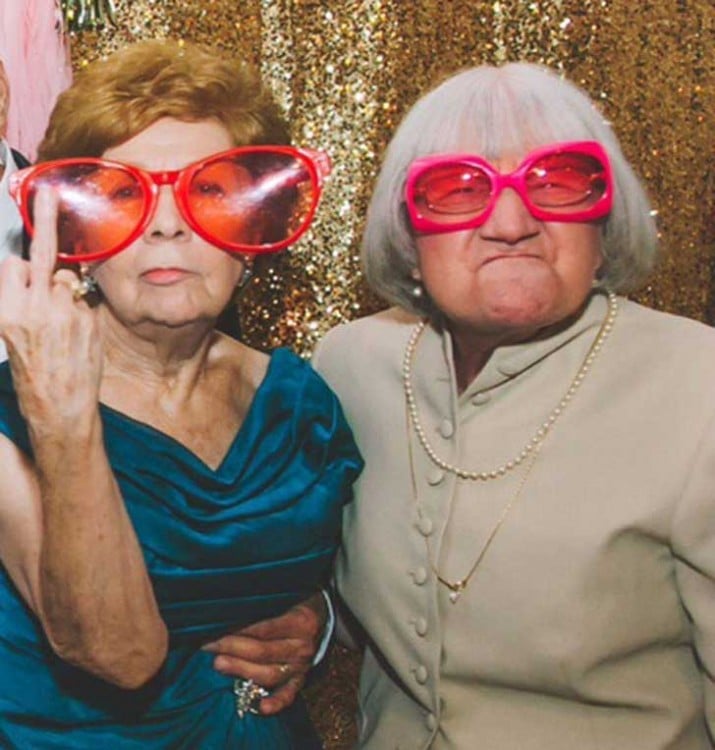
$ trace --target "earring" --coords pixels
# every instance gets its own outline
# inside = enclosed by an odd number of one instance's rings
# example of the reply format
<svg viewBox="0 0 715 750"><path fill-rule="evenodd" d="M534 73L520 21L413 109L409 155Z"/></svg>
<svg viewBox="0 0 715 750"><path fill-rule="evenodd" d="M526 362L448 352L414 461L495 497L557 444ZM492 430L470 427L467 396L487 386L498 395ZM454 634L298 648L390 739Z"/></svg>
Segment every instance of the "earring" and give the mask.
<svg viewBox="0 0 715 750"><path fill-rule="evenodd" d="M96 294L99 290L99 286L96 280L89 271L88 266L81 264L79 270L79 279L73 285L72 289L74 301L78 301L91 294Z"/></svg>
<svg viewBox="0 0 715 750"><path fill-rule="evenodd" d="M422 282L421 275L419 270L416 266L412 268L410 275L413 282L413 286L411 292L412 297L417 300L421 299L424 295L424 288Z"/></svg>
<svg viewBox="0 0 715 750"><path fill-rule="evenodd" d="M245 264L243 272L241 278L238 283L236 289L240 292L246 287L253 277L253 270L252 265Z"/></svg>

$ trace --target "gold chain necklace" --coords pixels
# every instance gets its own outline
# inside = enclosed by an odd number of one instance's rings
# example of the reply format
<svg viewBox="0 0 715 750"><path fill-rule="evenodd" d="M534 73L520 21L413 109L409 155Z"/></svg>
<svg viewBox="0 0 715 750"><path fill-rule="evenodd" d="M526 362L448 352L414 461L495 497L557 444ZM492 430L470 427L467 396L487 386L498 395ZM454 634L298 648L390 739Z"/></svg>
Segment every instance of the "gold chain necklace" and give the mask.
<svg viewBox="0 0 715 750"><path fill-rule="evenodd" d="M420 514L419 501L410 430L411 424L424 450L432 462L441 468L454 474L459 478L484 481L500 477L527 460L521 479L516 490L505 506L476 558L465 576L452 582L440 574L434 559L428 535L424 535L429 565L437 580L449 590L449 599L454 605L468 585L496 535L512 509L520 498L524 487L545 439L580 385L612 329L618 310L616 295L609 292L607 313L596 337L591 345L583 362L565 395L517 458L491 472L474 472L463 470L440 459L429 444L420 423L411 383L411 366L416 343L427 322L421 321L411 336L405 354L403 372L403 382L405 387L406 421L407 440L413 500Z"/></svg>
<svg viewBox="0 0 715 750"><path fill-rule="evenodd" d="M541 445L538 445L530 454L520 481L516 491L504 507L497 521L493 527L480 551L468 572L464 577L456 581L451 581L443 577L436 566L428 536L424 536L429 565L437 580L450 591L449 598L452 603L456 603L462 593L467 587L472 577L485 555L498 531L504 522L512 507L516 504L520 497L524 486L534 464ZM409 414L407 414L408 426L408 433L407 437L409 457L410 473L414 503L418 506L419 514L419 504L413 455L412 446L409 434Z"/></svg>
<svg viewBox="0 0 715 750"><path fill-rule="evenodd" d="M618 310L618 302L615 294L608 292L608 310L603 322L582 364L561 400L515 458L490 471L473 471L460 468L440 458L429 442L420 419L412 384L412 364L417 343L427 324L427 320L422 320L415 328L406 347L403 362L403 386L410 422L425 452L433 463L442 469L463 479L478 481L485 481L498 478L517 467L541 444L562 414L582 383L612 329Z"/></svg>

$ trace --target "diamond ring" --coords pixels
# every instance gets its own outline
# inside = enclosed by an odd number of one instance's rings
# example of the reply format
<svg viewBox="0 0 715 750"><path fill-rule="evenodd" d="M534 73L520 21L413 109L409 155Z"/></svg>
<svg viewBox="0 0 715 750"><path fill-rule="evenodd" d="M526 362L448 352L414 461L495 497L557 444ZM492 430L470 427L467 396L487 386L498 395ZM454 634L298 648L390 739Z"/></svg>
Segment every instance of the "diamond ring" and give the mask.
<svg viewBox="0 0 715 750"><path fill-rule="evenodd" d="M233 691L236 698L236 711L239 718L243 718L246 713L259 714L259 709L260 701L264 698L270 695L268 690L250 679L238 678L234 680Z"/></svg>

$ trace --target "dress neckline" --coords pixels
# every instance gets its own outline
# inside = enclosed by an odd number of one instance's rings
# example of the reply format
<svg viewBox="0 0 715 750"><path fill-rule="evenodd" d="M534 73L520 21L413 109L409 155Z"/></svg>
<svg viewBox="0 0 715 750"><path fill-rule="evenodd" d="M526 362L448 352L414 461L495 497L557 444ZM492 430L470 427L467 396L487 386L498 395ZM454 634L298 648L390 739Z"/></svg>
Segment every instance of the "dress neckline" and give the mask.
<svg viewBox="0 0 715 750"><path fill-rule="evenodd" d="M108 416L116 421L128 423L154 437L158 437L174 447L192 463L199 467L202 471L215 475L219 475L242 442L241 438L253 421L257 418L258 406L263 399L267 386L277 362L287 350L280 348L272 351L269 355L269 360L264 374L254 393L243 420L229 443L223 456L216 466L212 466L182 442L160 429L146 422L128 415L100 401L99 405L101 414Z"/></svg>

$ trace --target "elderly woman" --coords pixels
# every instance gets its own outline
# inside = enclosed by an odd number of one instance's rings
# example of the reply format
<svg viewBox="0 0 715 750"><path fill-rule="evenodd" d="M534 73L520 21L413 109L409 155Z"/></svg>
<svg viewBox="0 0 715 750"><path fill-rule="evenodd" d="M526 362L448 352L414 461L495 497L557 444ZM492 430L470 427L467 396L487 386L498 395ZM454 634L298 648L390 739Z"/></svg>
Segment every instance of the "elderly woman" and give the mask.
<svg viewBox="0 0 715 750"><path fill-rule="evenodd" d="M334 395L306 363L282 348L267 356L215 331L215 322L244 281L256 254L277 251L295 241L309 225L329 162L320 154L291 147L277 105L250 68L190 46L154 42L134 46L86 69L59 101L40 149L40 164L18 174L13 188L33 239L28 262L12 257L0 269L0 332L7 345L10 360L0 370L0 746L19 749L70 748L299 749L321 747L300 703L276 714L311 663L307 600L325 583L338 540L341 511L361 462ZM214 639L251 623L242 635L248 679L236 681L214 668ZM275 697L260 703L266 687L278 687Z"/></svg>
<svg viewBox="0 0 715 750"><path fill-rule="evenodd" d="M644 281L653 261L656 234L646 198L606 122L583 92L548 71L525 63L464 70L429 93L409 112L388 149L371 204L364 242L365 267L372 287L397 307L329 332L314 362L339 396L367 464L345 513L344 545L337 564L337 587L367 643L360 687L359 747L380 750L412 748L478 750L703 750L714 747L715 725L715 333L701 324L645 309L618 295Z"/></svg>

